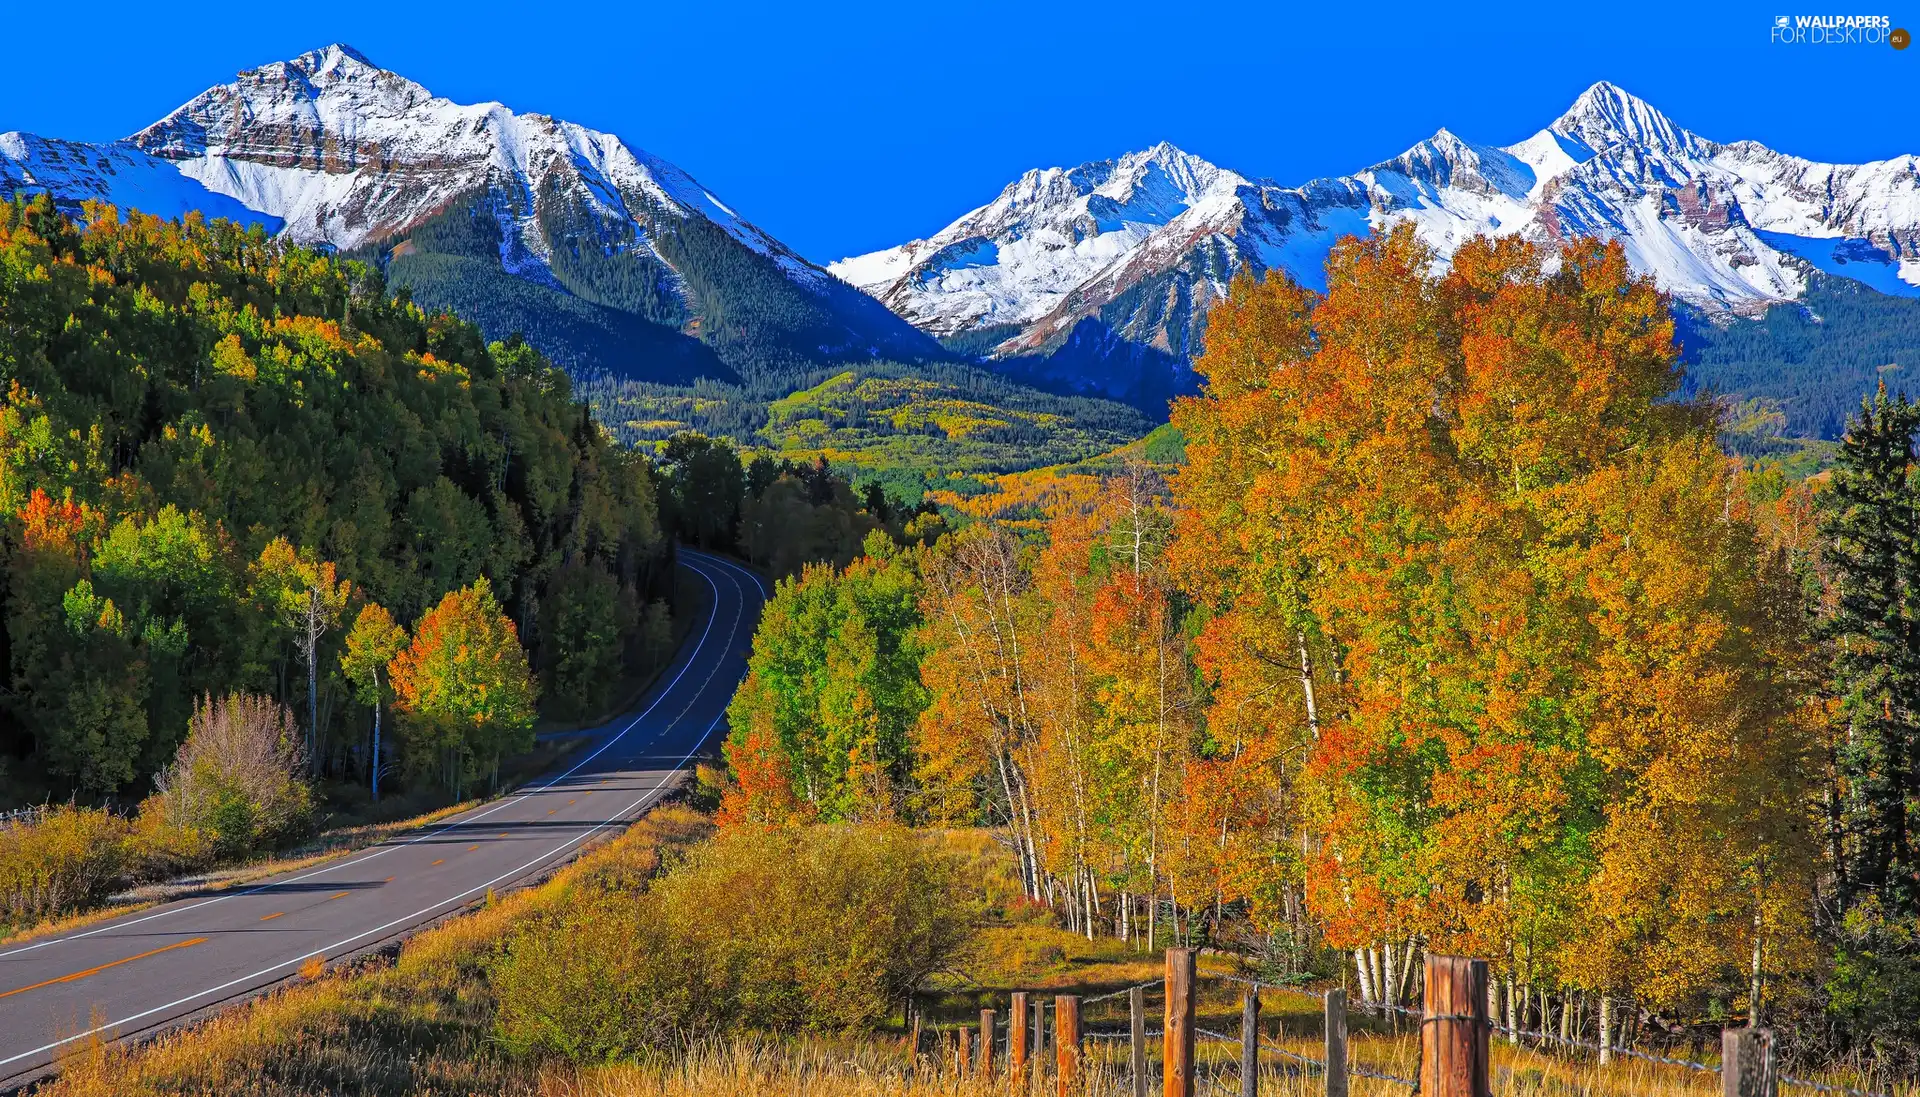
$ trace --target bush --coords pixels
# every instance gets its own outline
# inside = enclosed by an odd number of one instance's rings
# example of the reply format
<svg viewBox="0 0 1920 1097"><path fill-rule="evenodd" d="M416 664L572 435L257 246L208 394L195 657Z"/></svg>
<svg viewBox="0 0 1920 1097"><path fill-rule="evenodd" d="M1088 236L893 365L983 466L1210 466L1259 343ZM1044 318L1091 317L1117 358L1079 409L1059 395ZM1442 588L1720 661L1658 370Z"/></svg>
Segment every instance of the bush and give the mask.
<svg viewBox="0 0 1920 1097"><path fill-rule="evenodd" d="M9 824L0 824L0 915L14 925L83 909L102 901L119 882L125 861L126 822L103 810L61 806Z"/></svg>
<svg viewBox="0 0 1920 1097"><path fill-rule="evenodd" d="M205 869L217 861L214 836L211 832L177 826L169 823L163 799L157 795L144 801L133 823L127 843L126 871L132 882L154 882Z"/></svg>
<svg viewBox="0 0 1920 1097"><path fill-rule="evenodd" d="M235 693L222 698L204 697L195 707L188 734L172 764L155 780L159 792L143 808L158 808L167 827L203 837L217 857L233 857L283 840L306 828L312 807L312 793L302 778L305 767L304 752L290 711L267 696Z"/></svg>
<svg viewBox="0 0 1920 1097"><path fill-rule="evenodd" d="M568 914L522 931L502 950L491 971L499 1002L496 1025L502 1044L516 1054L554 1053L579 1062L626 1057L680 1041L744 1030L846 1032L877 1024L928 976L943 968L968 940L973 912L963 898L953 857L915 833L894 827L820 827L791 829L733 828L699 851L642 895L608 892L582 898Z"/></svg>
<svg viewBox="0 0 1920 1097"><path fill-rule="evenodd" d="M1870 897L1849 910L1839 927L1838 946L1826 990L1829 1014L1842 1022L1846 1030L1859 1035L1863 1047L1881 1068L1896 1076L1911 1076L1920 1070L1920 917L1888 910L1878 897Z"/></svg>

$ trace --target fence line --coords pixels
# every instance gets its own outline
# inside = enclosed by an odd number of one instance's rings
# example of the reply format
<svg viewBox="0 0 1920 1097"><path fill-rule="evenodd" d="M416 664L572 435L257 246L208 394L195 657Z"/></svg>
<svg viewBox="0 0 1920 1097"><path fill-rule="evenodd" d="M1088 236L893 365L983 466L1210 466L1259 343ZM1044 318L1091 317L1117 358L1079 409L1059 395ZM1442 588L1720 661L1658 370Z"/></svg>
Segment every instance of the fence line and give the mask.
<svg viewBox="0 0 1920 1097"><path fill-rule="evenodd" d="M1427 954L1427 1007L1419 1010L1380 1001L1361 1006L1359 1010L1419 1018L1420 1081L1352 1063L1347 1052L1345 991L1323 992L1231 973L1205 977L1247 987L1239 1036L1197 1026L1193 949L1169 949L1166 978L1085 998L1055 995L1055 999L1075 1007L1071 1011L1032 992L1017 993L1023 1014L993 1024L993 1032L1006 1034L1008 1067L1044 1071L1046 1060L1035 1056L1051 1043L1059 1062L1061 1093L1078 1074L1077 1059L1066 1045L1083 1046L1086 1041L1129 1041L1134 1095L1146 1094L1146 1040L1164 1041L1160 1075L1167 1097L1193 1097L1196 1084L1224 1092L1225 1064L1195 1062L1193 1040L1239 1045L1240 1097L1256 1091L1260 1054L1267 1053L1325 1077L1328 1095L1345 1097L1350 1075L1428 1092L1424 1097L1489 1097L1492 1083L1488 1039L1495 1033L1541 1050L1577 1048L1722 1076L1728 1097L1774 1097L1778 1086L1793 1086L1846 1097L1890 1097L1886 1093L1793 1077L1776 1072L1769 1029L1724 1029L1721 1066L1600 1043L1574 1036L1507 1026L1490 1010L1490 981L1487 962ZM1259 1031L1257 995L1264 988L1322 1001L1326 1018L1326 1060L1292 1051ZM1079 1027L1080 1006L1128 997L1132 1023L1127 1030L1087 1031ZM1167 1026L1147 1030L1145 990L1164 984ZM992 1073L992 1049L983 1048L979 1071ZM1048 1026L1049 1009L1059 1020ZM955 1026L969 1034L975 1025Z"/></svg>

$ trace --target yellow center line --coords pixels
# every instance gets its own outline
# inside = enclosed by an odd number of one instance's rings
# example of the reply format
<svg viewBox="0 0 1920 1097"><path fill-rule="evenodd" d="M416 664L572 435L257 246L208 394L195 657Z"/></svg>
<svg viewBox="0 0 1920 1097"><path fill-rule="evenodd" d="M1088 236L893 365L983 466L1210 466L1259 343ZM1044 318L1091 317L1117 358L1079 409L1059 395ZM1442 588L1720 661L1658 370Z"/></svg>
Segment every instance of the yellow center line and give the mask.
<svg viewBox="0 0 1920 1097"><path fill-rule="evenodd" d="M501 832L499 836L503 838L507 838L511 836L510 832Z"/></svg>
<svg viewBox="0 0 1920 1097"><path fill-rule="evenodd" d="M323 902L332 900L349 895L350 891L346 890L342 890L331 895L325 900Z"/></svg>
<svg viewBox="0 0 1920 1097"><path fill-rule="evenodd" d="M270 920L283 916L285 912L275 912L262 916L259 920L263 921Z"/></svg>
<svg viewBox="0 0 1920 1097"><path fill-rule="evenodd" d="M568 805L572 805L577 803L577 799L571 799L568 801Z"/></svg>
<svg viewBox="0 0 1920 1097"><path fill-rule="evenodd" d="M57 984L78 981L112 968L172 950L190 947L207 941L208 937L203 936L175 943L88 969L0 993L0 999Z"/></svg>
<svg viewBox="0 0 1920 1097"><path fill-rule="evenodd" d="M383 882L392 882L397 878L394 876L388 876Z"/></svg>
<svg viewBox="0 0 1920 1097"><path fill-rule="evenodd" d="M547 813L548 815L552 815L556 813L557 809L550 809Z"/></svg>
<svg viewBox="0 0 1920 1097"><path fill-rule="evenodd" d="M439 865L444 863L444 858L440 859L437 859L432 862L430 867Z"/></svg>
<svg viewBox="0 0 1920 1097"><path fill-rule="evenodd" d="M468 851L472 851L476 850L481 847L477 844L468 847Z"/></svg>

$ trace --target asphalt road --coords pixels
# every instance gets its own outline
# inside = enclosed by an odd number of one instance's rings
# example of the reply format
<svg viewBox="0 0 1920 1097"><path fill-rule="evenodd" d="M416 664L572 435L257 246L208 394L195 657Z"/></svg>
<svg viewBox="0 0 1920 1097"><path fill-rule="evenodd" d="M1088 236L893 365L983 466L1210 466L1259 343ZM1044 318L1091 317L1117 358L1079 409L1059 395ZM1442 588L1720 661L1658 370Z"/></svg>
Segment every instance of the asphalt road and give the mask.
<svg viewBox="0 0 1920 1097"><path fill-rule="evenodd" d="M754 574L719 558L682 550L681 562L712 588L711 613L693 627L679 655L635 711L604 726L555 773L510 796L318 868L269 878L241 889L190 897L101 924L0 948L0 1090L45 1073L65 1048L94 1035L109 1039L137 1037L252 996L290 977L313 956L336 960L400 938L496 890L542 873L572 857L586 840L632 821L671 790L690 761L720 730L732 692L741 678L766 589Z"/></svg>

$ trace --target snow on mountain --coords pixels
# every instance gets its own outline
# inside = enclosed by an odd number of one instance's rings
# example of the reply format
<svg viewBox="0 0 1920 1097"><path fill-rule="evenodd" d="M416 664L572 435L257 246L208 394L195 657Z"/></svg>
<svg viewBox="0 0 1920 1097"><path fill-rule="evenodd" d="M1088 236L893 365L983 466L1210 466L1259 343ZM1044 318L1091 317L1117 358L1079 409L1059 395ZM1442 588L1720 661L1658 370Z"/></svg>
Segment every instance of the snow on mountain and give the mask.
<svg viewBox="0 0 1920 1097"><path fill-rule="evenodd" d="M1149 150L1073 168L1029 171L988 204L965 215L932 238L832 264L828 270L872 293L922 329L944 336L983 326L1030 323L1048 314L1067 292L1135 249L1159 230L1207 199L1229 195L1247 180L1163 143Z"/></svg>
<svg viewBox="0 0 1920 1097"><path fill-rule="evenodd" d="M338 44L240 73L234 81L211 88L123 142L81 146L15 134L0 140L0 194L45 189L70 208L90 195L169 216L187 209L264 223L299 243L348 250L370 246L407 255L409 235L452 217L460 221L461 260L485 258L510 275L600 306L632 312L646 320L699 332L704 314L725 313L734 346L804 358L891 353L909 358L935 349L929 339L831 277L743 218L683 170L613 136L537 113L518 113L499 103L457 104L375 64L351 47ZM443 304L500 297L478 289L469 276L465 288L437 285L427 293ZM474 238L496 239L494 258L472 255ZM494 226L471 226L474 210Z"/></svg>
<svg viewBox="0 0 1920 1097"><path fill-rule="evenodd" d="M213 87L125 142L178 165L181 173L214 191L285 220L287 234L301 243L324 243L343 250L396 235L445 208L454 198L493 185L506 185L526 199L516 231L530 254L543 255L547 245L524 206L539 204L542 188L564 188L606 218L634 219L629 203L648 203L679 216L702 216L757 253L784 258L787 269L811 281L820 273L732 211L681 169L606 134L538 114L517 114L500 103L457 104L373 63L349 46L339 44L241 73L234 83Z"/></svg>
<svg viewBox="0 0 1920 1097"><path fill-rule="evenodd" d="M71 213L85 200L99 200L123 209L134 208L172 219L194 210L245 223L260 223L270 231L279 231L281 219L258 212L183 176L174 165L121 144L94 144L54 140L19 132L0 133L0 193L51 191Z"/></svg>
<svg viewBox="0 0 1920 1097"><path fill-rule="evenodd" d="M1399 156L1346 176L1289 187L1248 179L1167 146L1077 168L1029 172L996 199L928 239L831 264L828 270L879 297L899 314L942 338L980 332L992 336L994 356L1033 359L1100 336L1106 346L1160 352L1181 366L1197 346L1205 310L1238 270L1283 270L1307 285L1321 287L1326 253L1340 236L1409 221L1444 261L1473 236L1519 234L1544 243L1589 234L1620 241L1634 267L1680 298L1713 314L1751 314L1802 295L1814 270L1849 277L1887 293L1920 294L1920 165L1913 156L1862 165L1821 164L1776 152L1753 142L1718 144L1688 131L1642 100L1604 81L1586 90L1567 111L1538 133L1505 148L1476 144L1444 129ZM1182 178L1202 182L1140 205L1136 216L1103 219L1088 208L1101 188L1161 162L1180 164ZM1106 378L1080 379L1112 390Z"/></svg>

